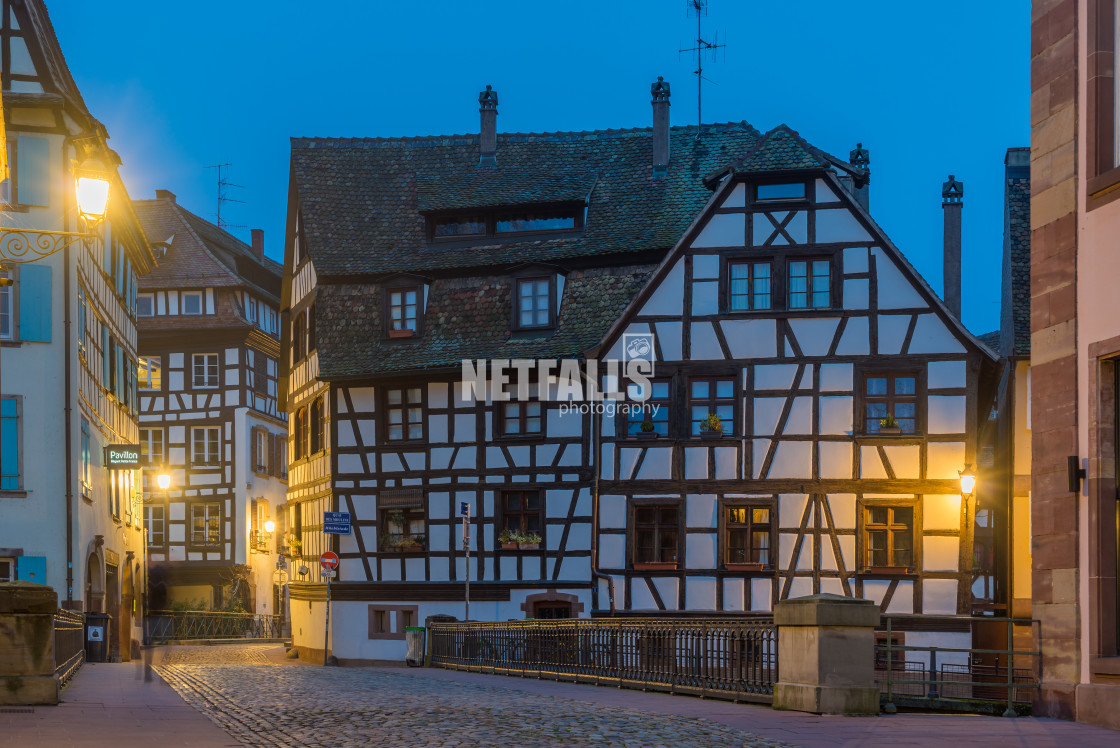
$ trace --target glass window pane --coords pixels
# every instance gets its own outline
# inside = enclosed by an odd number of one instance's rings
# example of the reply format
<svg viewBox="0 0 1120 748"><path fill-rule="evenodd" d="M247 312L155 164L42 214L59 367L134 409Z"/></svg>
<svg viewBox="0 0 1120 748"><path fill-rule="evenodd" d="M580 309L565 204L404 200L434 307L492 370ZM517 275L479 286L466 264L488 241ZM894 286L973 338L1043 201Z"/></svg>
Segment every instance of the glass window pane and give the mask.
<svg viewBox="0 0 1120 748"><path fill-rule="evenodd" d="M887 393L887 379L884 377L868 377L865 381L865 390L866 394L876 396L885 396Z"/></svg>
<svg viewBox="0 0 1120 748"><path fill-rule="evenodd" d="M894 524L903 524L909 527L912 527L913 521L913 509L909 507L899 507L894 509L893 518Z"/></svg>
<svg viewBox="0 0 1120 748"><path fill-rule="evenodd" d="M757 186L757 200L763 200L798 199L805 199L805 183L790 183L788 184L761 184Z"/></svg>
<svg viewBox="0 0 1120 748"><path fill-rule="evenodd" d="M390 389L388 392L387 399L389 404L394 405L402 403L403 393L400 389Z"/></svg>
<svg viewBox="0 0 1120 748"><path fill-rule="evenodd" d="M869 509L870 522L876 524L887 524L890 510L886 507L876 506Z"/></svg>
<svg viewBox="0 0 1120 748"><path fill-rule="evenodd" d="M716 382L716 397L721 398L729 398L733 397L734 389L734 384L733 380L721 380Z"/></svg>
<svg viewBox="0 0 1120 748"><path fill-rule="evenodd" d="M705 381L693 381L691 384L691 397L699 399L706 399L709 395L709 383Z"/></svg>
<svg viewBox="0 0 1120 748"><path fill-rule="evenodd" d="M914 395L916 391L916 380L912 377L896 377L894 381L895 394L900 395Z"/></svg>

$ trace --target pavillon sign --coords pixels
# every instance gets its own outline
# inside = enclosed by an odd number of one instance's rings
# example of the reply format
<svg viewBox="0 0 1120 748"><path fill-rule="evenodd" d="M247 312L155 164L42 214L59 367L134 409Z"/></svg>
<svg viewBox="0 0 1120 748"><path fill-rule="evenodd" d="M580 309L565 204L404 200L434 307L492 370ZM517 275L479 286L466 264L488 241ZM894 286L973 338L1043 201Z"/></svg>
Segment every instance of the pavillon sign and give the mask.
<svg viewBox="0 0 1120 748"><path fill-rule="evenodd" d="M104 447L104 464L107 469L136 469L140 467L140 446L124 444L126 445L108 445Z"/></svg>

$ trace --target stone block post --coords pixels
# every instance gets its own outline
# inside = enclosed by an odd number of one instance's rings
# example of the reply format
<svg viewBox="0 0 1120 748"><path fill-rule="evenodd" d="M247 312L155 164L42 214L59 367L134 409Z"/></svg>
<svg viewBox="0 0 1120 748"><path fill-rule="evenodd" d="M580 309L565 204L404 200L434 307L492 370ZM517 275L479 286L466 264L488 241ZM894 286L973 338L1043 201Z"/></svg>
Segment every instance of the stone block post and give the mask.
<svg viewBox="0 0 1120 748"><path fill-rule="evenodd" d="M879 714L879 690L874 681L874 630L880 619L879 607L873 601L826 594L780 601L775 608L775 623L778 629L778 679L774 691L774 708L824 714Z"/></svg>
<svg viewBox="0 0 1120 748"><path fill-rule="evenodd" d="M59 700L59 689L54 670L54 615L57 609L57 595L52 587L23 581L0 583L0 705L26 705L57 704Z"/></svg>

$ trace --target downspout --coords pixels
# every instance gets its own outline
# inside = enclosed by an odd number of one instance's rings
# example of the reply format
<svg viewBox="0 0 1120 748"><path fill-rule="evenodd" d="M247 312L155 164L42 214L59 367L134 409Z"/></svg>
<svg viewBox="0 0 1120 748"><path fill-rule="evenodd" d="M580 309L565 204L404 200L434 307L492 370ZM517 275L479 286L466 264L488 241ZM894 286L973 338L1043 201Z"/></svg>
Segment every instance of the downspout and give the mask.
<svg viewBox="0 0 1120 748"><path fill-rule="evenodd" d="M72 395L71 391L72 377L71 371L72 361L72 352L70 342L71 321L70 288L70 244L63 248L64 276L64 391L64 427L65 495L66 517L67 578L66 609L73 609L74 511L72 450ZM72 142L77 138L69 135L64 139L62 151L62 160L67 185L71 180L69 152ZM69 210L64 210L64 231L70 231L70 217Z"/></svg>
<svg viewBox="0 0 1120 748"><path fill-rule="evenodd" d="M602 579L607 581L610 610L611 617L616 615L615 581L613 576L603 574L599 571L598 562L599 534L599 507L600 475L599 434L601 426L593 411L588 415L591 427L591 465L593 472L591 538L591 574L594 586L593 591L593 597L597 602L598 592L598 580ZM581 369L584 377L597 391L598 387L598 382L593 383L587 377L585 364ZM581 363L586 364L586 358L581 358Z"/></svg>

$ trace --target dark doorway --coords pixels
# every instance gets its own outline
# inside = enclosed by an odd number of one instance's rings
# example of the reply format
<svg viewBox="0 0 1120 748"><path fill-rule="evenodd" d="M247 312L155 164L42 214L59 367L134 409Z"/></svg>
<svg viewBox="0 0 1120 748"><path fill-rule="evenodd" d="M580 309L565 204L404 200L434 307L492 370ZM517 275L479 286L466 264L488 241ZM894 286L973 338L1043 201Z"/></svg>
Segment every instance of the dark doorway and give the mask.
<svg viewBox="0 0 1120 748"><path fill-rule="evenodd" d="M533 617L537 619L550 620L571 618L571 603L564 601L536 601L533 607Z"/></svg>

